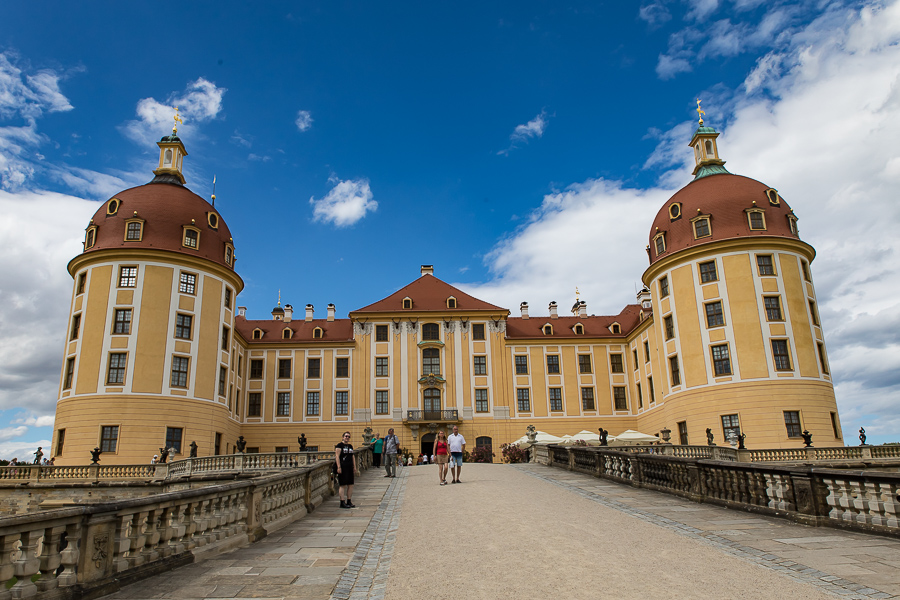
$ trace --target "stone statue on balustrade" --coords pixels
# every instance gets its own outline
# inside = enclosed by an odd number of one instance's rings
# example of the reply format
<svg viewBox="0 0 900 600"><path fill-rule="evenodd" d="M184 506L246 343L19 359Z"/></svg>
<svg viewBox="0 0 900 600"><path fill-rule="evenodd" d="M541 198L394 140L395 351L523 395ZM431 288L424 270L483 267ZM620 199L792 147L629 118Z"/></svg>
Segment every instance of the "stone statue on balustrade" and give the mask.
<svg viewBox="0 0 900 600"><path fill-rule="evenodd" d="M745 433L741 433L737 438L738 442L738 450L742 450L746 449L745 444L746 435Z"/></svg>
<svg viewBox="0 0 900 600"><path fill-rule="evenodd" d="M609 432L601 427L599 429L599 436L600 446L608 446L608 438Z"/></svg>
<svg viewBox="0 0 900 600"><path fill-rule="evenodd" d="M95 449L91 451L90 452L92 459L92 464L99 464L100 460L100 456L102 452L99 447L95 447Z"/></svg>
<svg viewBox="0 0 900 600"><path fill-rule="evenodd" d="M867 437L865 431L865 430L862 426L859 430L859 437L861 444L859 445L863 446L867 446L866 441Z"/></svg>
<svg viewBox="0 0 900 600"><path fill-rule="evenodd" d="M307 447L307 440L304 433L301 433L299 437L298 438L299 450L302 452L306 451Z"/></svg>
<svg viewBox="0 0 900 600"><path fill-rule="evenodd" d="M714 435L712 432L711 428L707 428L706 430L707 442L709 446L711 446L715 445L714 440Z"/></svg>
<svg viewBox="0 0 900 600"><path fill-rule="evenodd" d="M801 434L805 447L812 447L812 435L808 430L804 430Z"/></svg>
<svg viewBox="0 0 900 600"><path fill-rule="evenodd" d="M244 453L247 443L243 436L241 434L235 444L235 446L239 453Z"/></svg>
<svg viewBox="0 0 900 600"><path fill-rule="evenodd" d="M196 458L198 454L198 446L195 441L192 441L190 445L190 458Z"/></svg>
<svg viewBox="0 0 900 600"><path fill-rule="evenodd" d="M33 464L37 465L41 465L41 460L44 454L42 451L42 447L38 447L37 451L34 453L35 457Z"/></svg>
<svg viewBox="0 0 900 600"><path fill-rule="evenodd" d="M164 447L160 447L159 449L160 455L160 464L165 464L167 461L169 454L169 449Z"/></svg>

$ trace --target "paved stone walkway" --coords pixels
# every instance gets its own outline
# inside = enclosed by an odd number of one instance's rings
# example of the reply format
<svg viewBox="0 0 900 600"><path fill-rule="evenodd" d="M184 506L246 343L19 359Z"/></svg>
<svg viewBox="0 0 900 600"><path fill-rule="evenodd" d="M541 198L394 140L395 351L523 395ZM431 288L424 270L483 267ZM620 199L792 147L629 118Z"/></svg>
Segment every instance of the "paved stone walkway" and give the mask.
<svg viewBox="0 0 900 600"><path fill-rule="evenodd" d="M680 556L686 567L711 580L730 578L726 565L737 559L772 574L777 583L779 572L810 591L802 597L816 597L820 593L848 598L890 598L900 594L900 540L823 528L812 528L781 520L695 503L668 495L624 486L585 475L537 465L465 465L463 485L438 487L435 466L404 468L396 479L383 478L383 471L373 468L359 477L353 500L360 508L349 510L338 509L338 497L331 498L313 513L253 545L128 586L107 599L179 598L300 600L377 600L413 597L431 584L449 590L467 578L497 579L496 574L508 570L516 549L502 548L480 553L479 568L458 573L451 564L434 564L431 538L451 545L456 536L437 518L432 536L420 520L436 497L454 507L463 499L482 503L484 513L499 518L511 509L491 503L511 491L498 487L512 485L525 491L555 486L560 492L550 494L559 503L576 503L584 518L590 518L591 502L607 521L612 513L624 528L659 531L650 538L684 536L686 547L702 543L707 563L689 564L691 556ZM561 580L559 590L574 583L590 598L602 593L610 574L603 572L603 553L618 553L620 549L611 541L592 539L598 569L577 574L579 581ZM540 548L545 559L524 565L530 577L537 571L549 580L561 573L553 567L566 560L568 548ZM618 573L620 580L644 575L659 552L648 552L647 563L633 565L634 574ZM460 528L467 528L467 514L453 515L444 510ZM502 597L495 592L486 593L495 580L470 597ZM495 534L487 523L476 532L489 541ZM426 553L415 546L424 536ZM668 552L679 556L677 542ZM709 552L722 558L709 562ZM693 597L668 593L666 597ZM478 552L461 547L460 553ZM532 524L521 524L526 531Z"/></svg>

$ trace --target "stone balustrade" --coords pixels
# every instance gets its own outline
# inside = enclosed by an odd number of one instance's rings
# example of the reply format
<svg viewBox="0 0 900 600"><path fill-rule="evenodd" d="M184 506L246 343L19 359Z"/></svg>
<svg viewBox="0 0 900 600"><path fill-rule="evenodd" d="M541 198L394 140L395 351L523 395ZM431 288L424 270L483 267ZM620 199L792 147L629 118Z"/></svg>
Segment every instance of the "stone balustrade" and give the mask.
<svg viewBox="0 0 900 600"><path fill-rule="evenodd" d="M665 452L666 446L645 446L640 450L539 444L532 447L534 461L552 466L585 473L635 486L671 493L698 501L787 518L809 525L840 527L900 537L900 473L833 469L768 464L678 456ZM796 460L793 450L777 455L784 460ZM866 450L865 446L849 450ZM709 447L713 456L716 447ZM823 459L834 458L826 453ZM832 449L809 449L799 451Z"/></svg>
<svg viewBox="0 0 900 600"><path fill-rule="evenodd" d="M304 458L300 467L286 455L251 455L194 459L183 473L241 470L268 470L291 467L280 472L239 479L232 482L135 498L42 511L0 519L0 600L19 598L70 598L106 595L133 581L252 542L306 515L335 492L332 474L332 453L307 453L315 458ZM365 447L355 452L360 471L372 467L371 448ZM136 474L131 466L108 468L122 477ZM20 467L21 471L46 467ZM185 460L168 464L176 467Z"/></svg>
<svg viewBox="0 0 900 600"><path fill-rule="evenodd" d="M616 450L639 453L659 454L687 458L700 458L724 461L743 462L792 462L891 459L900 459L900 446L868 446L810 447L771 449L740 449L718 446L697 446L662 444L658 445L624 446L613 448Z"/></svg>

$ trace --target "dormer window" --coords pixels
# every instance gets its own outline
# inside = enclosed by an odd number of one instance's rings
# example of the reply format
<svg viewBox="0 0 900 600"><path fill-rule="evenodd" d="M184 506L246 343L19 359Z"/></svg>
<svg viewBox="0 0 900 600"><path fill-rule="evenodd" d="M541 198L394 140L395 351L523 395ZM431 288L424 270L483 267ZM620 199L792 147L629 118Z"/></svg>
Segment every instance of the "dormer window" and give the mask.
<svg viewBox="0 0 900 600"><path fill-rule="evenodd" d="M208 215L208 224L210 228L214 229L218 228L219 221L218 214L210 212Z"/></svg>
<svg viewBox="0 0 900 600"><path fill-rule="evenodd" d="M621 332L621 328L619 324L617 323L613 323L610 327L610 331L614 334L620 334Z"/></svg>
<svg viewBox="0 0 900 600"><path fill-rule="evenodd" d="M413 303L411 298L407 297L403 299L402 303L403 309L407 310L412 309L412 305Z"/></svg>
<svg viewBox="0 0 900 600"><path fill-rule="evenodd" d="M681 218L682 214L681 203L675 203L671 204L669 208L669 212L670 220L673 221Z"/></svg>
<svg viewBox="0 0 900 600"><path fill-rule="evenodd" d="M233 248L230 244L226 244L225 251L225 261L227 265L231 266L233 261Z"/></svg>
<svg viewBox="0 0 900 600"><path fill-rule="evenodd" d="M665 233L659 233L655 238L654 242L657 256L659 256L664 253L665 253L666 249Z"/></svg>
<svg viewBox="0 0 900 600"><path fill-rule="evenodd" d="M584 335L584 329L583 325L579 323L575 325L574 329L574 333L577 335Z"/></svg>
<svg viewBox="0 0 900 600"><path fill-rule="evenodd" d="M85 250L92 248L94 246L96 239L96 233L97 229L96 226L89 226L86 233L85 242Z"/></svg>
<svg viewBox="0 0 900 600"><path fill-rule="evenodd" d="M107 204L107 216L112 216L116 215L121 204L121 202L118 198L114 198L109 200Z"/></svg>
<svg viewBox="0 0 900 600"><path fill-rule="evenodd" d="M449 297L448 297L446 301L447 307L449 309L453 309L457 308L457 301L455 297L451 296Z"/></svg>
<svg viewBox="0 0 900 600"><path fill-rule="evenodd" d="M798 219L792 214L788 214L787 218L790 230L793 235L799 235L799 231L797 223Z"/></svg>
<svg viewBox="0 0 900 600"><path fill-rule="evenodd" d="M766 230L765 215L763 210L759 209L754 210L752 209L747 211L750 229L753 230Z"/></svg>
<svg viewBox="0 0 900 600"><path fill-rule="evenodd" d="M708 215L702 215L692 219L692 222L695 240L711 236L711 232L710 219Z"/></svg>
<svg viewBox="0 0 900 600"><path fill-rule="evenodd" d="M552 325L548 323L544 325L542 329L544 335L553 335L553 329Z"/></svg>
<svg viewBox="0 0 900 600"><path fill-rule="evenodd" d="M199 245L199 240L200 234L199 230L193 227L189 227L185 226L184 230L183 239L183 246L187 248L197 249Z"/></svg>
<svg viewBox="0 0 900 600"><path fill-rule="evenodd" d="M780 205L780 196L775 188L771 188L766 191L766 195L768 199L770 205L776 206Z"/></svg>
<svg viewBox="0 0 900 600"><path fill-rule="evenodd" d="M137 219L131 219L126 221L125 241L141 241L142 237L143 220Z"/></svg>
<svg viewBox="0 0 900 600"><path fill-rule="evenodd" d="M261 329L257 328L253 330L252 335L252 339L257 340L259 340L263 338L264 333Z"/></svg>
<svg viewBox="0 0 900 600"><path fill-rule="evenodd" d="M315 339L319 339L323 338L324 330L320 327L315 327L313 331L313 338Z"/></svg>
<svg viewBox="0 0 900 600"><path fill-rule="evenodd" d="M287 327L283 329L282 334L282 339L291 339L293 335L293 330Z"/></svg>

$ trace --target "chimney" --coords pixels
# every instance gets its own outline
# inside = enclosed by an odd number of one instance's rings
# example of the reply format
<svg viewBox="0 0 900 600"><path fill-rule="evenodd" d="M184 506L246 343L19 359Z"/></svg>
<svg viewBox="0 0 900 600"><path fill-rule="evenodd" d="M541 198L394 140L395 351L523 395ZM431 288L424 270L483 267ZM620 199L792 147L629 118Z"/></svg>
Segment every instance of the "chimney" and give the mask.
<svg viewBox="0 0 900 600"><path fill-rule="evenodd" d="M305 314L305 321L309 322L313 320L314 310L314 308L312 304L308 304L306 305Z"/></svg>
<svg viewBox="0 0 900 600"><path fill-rule="evenodd" d="M523 302L520 304L521 316L524 320L529 318L528 309L528 304L527 302Z"/></svg>
<svg viewBox="0 0 900 600"><path fill-rule="evenodd" d="M332 302L327 305L327 321L334 321L335 319L335 306Z"/></svg>
<svg viewBox="0 0 900 600"><path fill-rule="evenodd" d="M584 301L580 301L578 311L578 315L583 318L588 316L587 315L586 302Z"/></svg>
<svg viewBox="0 0 900 600"><path fill-rule="evenodd" d="M284 322L289 324L292 320L292 312L293 310L292 305L288 304L287 303L284 307L285 314L284 315Z"/></svg>
<svg viewBox="0 0 900 600"><path fill-rule="evenodd" d="M557 319L558 317L558 309L557 302L553 301L551 301L548 308L549 308L550 318L553 319Z"/></svg>
<svg viewBox="0 0 900 600"><path fill-rule="evenodd" d="M421 275L427 275L425 274L433 275L434 273L434 269L433 265L421 265Z"/></svg>
<svg viewBox="0 0 900 600"><path fill-rule="evenodd" d="M637 297L643 311L651 312L652 308L651 295L650 289L648 287L644 286L640 292L638 292Z"/></svg>
<svg viewBox="0 0 900 600"><path fill-rule="evenodd" d="M246 312L247 308L243 306L239 306L237 316L244 318L246 318Z"/></svg>

